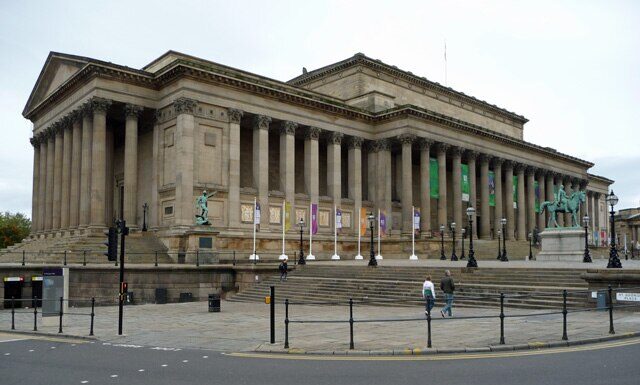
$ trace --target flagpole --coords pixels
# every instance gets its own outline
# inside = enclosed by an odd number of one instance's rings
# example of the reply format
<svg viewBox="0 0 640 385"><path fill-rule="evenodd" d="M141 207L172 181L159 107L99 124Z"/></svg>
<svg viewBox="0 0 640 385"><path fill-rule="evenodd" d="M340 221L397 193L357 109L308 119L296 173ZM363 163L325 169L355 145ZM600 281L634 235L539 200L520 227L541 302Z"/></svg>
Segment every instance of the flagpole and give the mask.
<svg viewBox="0 0 640 385"><path fill-rule="evenodd" d="M418 260L418 258L416 254L415 253L415 229L416 231L415 222L415 214L416 214L415 210L415 206L412 206L412 219L411 217L412 223L412 253L409 258L411 260Z"/></svg>
<svg viewBox="0 0 640 385"><path fill-rule="evenodd" d="M287 259L287 255L285 253L285 237L286 217L286 203L285 199L283 199L282 206L282 253L279 258L281 260Z"/></svg>
<svg viewBox="0 0 640 385"><path fill-rule="evenodd" d="M312 245L313 225L313 215L312 208L313 204L311 202L310 205L310 209L309 213L310 213L309 217L310 221L309 226L309 254L306 259L309 260L315 260L315 256L312 253Z"/></svg>
<svg viewBox="0 0 640 385"><path fill-rule="evenodd" d="M358 214L359 219L358 224L358 252L356 256L355 257L356 260L362 260L363 258L363 256L361 254L361 231L362 227L361 222L362 221L361 214L361 210L363 209L360 209L360 211Z"/></svg>
<svg viewBox="0 0 640 385"><path fill-rule="evenodd" d="M378 253L375 258L378 259L383 259L382 254L381 256L380 242L380 238L381 220L380 214L381 212L379 208L378 211Z"/></svg>
<svg viewBox="0 0 640 385"><path fill-rule="evenodd" d="M259 259L258 255L256 253L256 223L257 217L256 219L257 209L257 199L258 198L254 197L254 207L253 228L253 253L250 257L251 260L255 261Z"/></svg>
<svg viewBox="0 0 640 385"><path fill-rule="evenodd" d="M340 260L340 256L337 253L337 205L334 205L334 255L330 258L333 260Z"/></svg>

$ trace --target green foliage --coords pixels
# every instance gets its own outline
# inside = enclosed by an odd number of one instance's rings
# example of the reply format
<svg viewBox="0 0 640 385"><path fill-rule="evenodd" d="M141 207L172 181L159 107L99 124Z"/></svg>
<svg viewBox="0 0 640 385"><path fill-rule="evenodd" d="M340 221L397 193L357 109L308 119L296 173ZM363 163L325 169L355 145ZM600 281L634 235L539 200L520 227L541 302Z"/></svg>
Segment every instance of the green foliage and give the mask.
<svg viewBox="0 0 640 385"><path fill-rule="evenodd" d="M26 217L21 213L13 214L9 212L0 213L0 249L2 249L12 245L20 241L29 235L31 226L31 220Z"/></svg>

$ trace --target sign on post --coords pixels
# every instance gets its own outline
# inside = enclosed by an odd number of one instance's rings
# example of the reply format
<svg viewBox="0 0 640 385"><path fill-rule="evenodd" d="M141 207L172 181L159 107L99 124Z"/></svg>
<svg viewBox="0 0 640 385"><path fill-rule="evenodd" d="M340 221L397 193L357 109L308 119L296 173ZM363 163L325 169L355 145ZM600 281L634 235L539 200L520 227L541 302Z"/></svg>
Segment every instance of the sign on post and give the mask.
<svg viewBox="0 0 640 385"><path fill-rule="evenodd" d="M616 300L618 301L639 302L640 302L640 293L616 293Z"/></svg>
<svg viewBox="0 0 640 385"><path fill-rule="evenodd" d="M68 281L68 268L43 268L42 301L42 317L57 316L60 312L60 297L64 298L63 312L67 313L68 307Z"/></svg>

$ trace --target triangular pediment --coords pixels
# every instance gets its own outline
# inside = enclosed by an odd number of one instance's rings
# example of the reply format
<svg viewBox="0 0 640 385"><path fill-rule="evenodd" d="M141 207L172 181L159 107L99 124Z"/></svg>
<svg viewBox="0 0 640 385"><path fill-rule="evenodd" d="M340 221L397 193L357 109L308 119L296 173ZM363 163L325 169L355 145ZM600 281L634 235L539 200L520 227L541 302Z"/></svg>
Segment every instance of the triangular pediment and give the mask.
<svg viewBox="0 0 640 385"><path fill-rule="evenodd" d="M44 100L77 73L87 64L89 63L89 59L78 56L51 52L48 57L39 76L23 111L23 116L27 116L28 112Z"/></svg>

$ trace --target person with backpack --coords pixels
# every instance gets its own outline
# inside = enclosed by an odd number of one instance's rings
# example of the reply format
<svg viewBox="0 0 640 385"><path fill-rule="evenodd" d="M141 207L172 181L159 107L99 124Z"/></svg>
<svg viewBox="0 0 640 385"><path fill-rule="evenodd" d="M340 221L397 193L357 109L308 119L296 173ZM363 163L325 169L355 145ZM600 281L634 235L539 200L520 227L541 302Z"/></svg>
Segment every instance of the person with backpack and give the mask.
<svg viewBox="0 0 640 385"><path fill-rule="evenodd" d="M423 284L422 295L425 302L425 315L429 315L435 303L435 292L434 285L431 280L431 275L427 275L426 279Z"/></svg>
<svg viewBox="0 0 640 385"><path fill-rule="evenodd" d="M454 296L455 285L453 279L449 270L445 270L445 277L442 278L440 285L441 290L444 292L445 302L445 306L442 308L441 313L443 319L447 313L451 318L452 314L452 307Z"/></svg>
<svg viewBox="0 0 640 385"><path fill-rule="evenodd" d="M281 283L282 281L287 281L288 268L287 259L285 258L281 263L279 266L280 278Z"/></svg>

